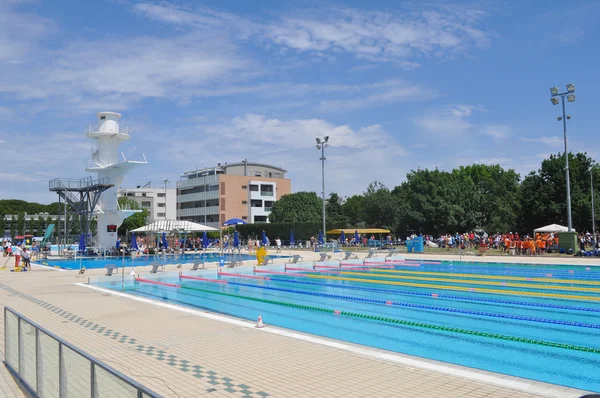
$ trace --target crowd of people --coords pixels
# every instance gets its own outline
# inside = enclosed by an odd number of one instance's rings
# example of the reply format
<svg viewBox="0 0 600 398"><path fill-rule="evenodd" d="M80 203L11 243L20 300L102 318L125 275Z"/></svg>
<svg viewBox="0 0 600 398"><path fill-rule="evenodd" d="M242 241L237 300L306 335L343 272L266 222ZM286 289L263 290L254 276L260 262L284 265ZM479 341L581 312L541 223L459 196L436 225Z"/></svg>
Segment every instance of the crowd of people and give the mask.
<svg viewBox="0 0 600 398"><path fill-rule="evenodd" d="M7 258L4 262L0 269L4 269L11 257L14 258L14 270L31 270L31 265L32 249L28 248L25 244L19 243L13 245L10 241L4 241L2 244L2 257Z"/></svg>

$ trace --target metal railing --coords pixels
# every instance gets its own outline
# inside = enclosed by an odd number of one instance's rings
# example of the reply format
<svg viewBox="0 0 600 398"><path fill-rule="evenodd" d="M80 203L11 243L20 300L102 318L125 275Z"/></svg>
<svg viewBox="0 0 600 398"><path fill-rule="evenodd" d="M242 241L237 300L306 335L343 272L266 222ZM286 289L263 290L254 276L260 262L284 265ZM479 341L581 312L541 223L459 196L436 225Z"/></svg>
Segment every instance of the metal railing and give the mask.
<svg viewBox="0 0 600 398"><path fill-rule="evenodd" d="M110 178L106 177L95 179L91 177L88 177L80 179L76 179L56 178L49 181L49 190L61 190L68 189L81 190L94 185L110 184Z"/></svg>
<svg viewBox="0 0 600 398"><path fill-rule="evenodd" d="M108 397L163 398L157 394L114 369L66 342L11 308L5 307L4 316L5 365L28 395L38 397Z"/></svg>
<svg viewBox="0 0 600 398"><path fill-rule="evenodd" d="M97 127L90 125L89 125L87 129L85 131L86 134L93 134L104 133L108 135L110 134L114 134L116 133L113 131L102 131ZM119 128L117 133L116 134L123 135L127 135L125 136L131 137L131 132L129 128L127 127L123 127L125 128Z"/></svg>

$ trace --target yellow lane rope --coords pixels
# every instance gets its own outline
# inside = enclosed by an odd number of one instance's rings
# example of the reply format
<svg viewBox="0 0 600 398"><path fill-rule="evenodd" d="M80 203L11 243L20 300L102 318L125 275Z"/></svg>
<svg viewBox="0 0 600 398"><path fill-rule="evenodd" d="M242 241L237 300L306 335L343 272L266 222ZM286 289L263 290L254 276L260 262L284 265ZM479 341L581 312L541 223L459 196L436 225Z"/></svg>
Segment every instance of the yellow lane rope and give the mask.
<svg viewBox="0 0 600 398"><path fill-rule="evenodd" d="M546 290L560 290L575 291L596 292L600 292L600 288L575 287L567 286L544 285L513 283L508 283L492 281L472 281L464 279L459 280L446 278L436 278L418 277L394 275L384 275L375 273L345 272L340 272L341 275L353 275L375 277L381 277L397 279L405 279L425 281L446 282L451 283L472 284L483 285L500 286L517 287L532 288Z"/></svg>
<svg viewBox="0 0 600 398"><path fill-rule="evenodd" d="M502 275L488 275L460 273L432 272L424 272L405 270L388 270L373 268L368 272L387 273L396 273L422 275L430 275L451 276L478 279L495 279L508 280L521 281L544 282L548 282L570 284L593 285L600 286L600 281L579 280L559 279L554 278L532 277L500 276Z"/></svg>
<svg viewBox="0 0 600 398"><path fill-rule="evenodd" d="M471 291L487 293L541 297L573 299L585 300L600 301L600 296L585 296L569 295L553 293L531 292L506 290L482 288L472 288L461 286L454 286L414 283L406 282L388 281L368 279L331 276L308 274L304 277L312 278L359 282L391 285L395 285L422 288L431 288L443 290Z"/></svg>

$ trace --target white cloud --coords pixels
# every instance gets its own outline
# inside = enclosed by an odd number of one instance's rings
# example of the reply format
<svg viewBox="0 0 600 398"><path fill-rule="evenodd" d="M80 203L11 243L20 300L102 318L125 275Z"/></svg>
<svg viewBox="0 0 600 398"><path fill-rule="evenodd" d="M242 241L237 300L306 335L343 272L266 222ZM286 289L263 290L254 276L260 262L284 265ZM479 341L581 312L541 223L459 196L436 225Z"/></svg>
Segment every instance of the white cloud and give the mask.
<svg viewBox="0 0 600 398"><path fill-rule="evenodd" d="M483 130L484 134L488 135L497 140L504 139L510 136L512 133L510 126L504 125L487 125Z"/></svg>
<svg viewBox="0 0 600 398"><path fill-rule="evenodd" d="M418 67L417 59L423 56L441 57L465 51L474 47L484 47L489 45L490 35L478 26L486 15L483 11L450 6L424 10L408 9L398 13L371 11L348 8L330 8L313 12L305 12L265 22L257 22L231 13L221 12L205 7L187 7L166 3L157 4L139 3L133 7L135 12L145 17L182 28L204 30L215 27L224 28L231 34L239 38L251 38L263 43L269 48L273 45L302 52L311 52L319 56L330 57L345 53L365 60L393 62L408 69Z"/></svg>
<svg viewBox="0 0 600 398"><path fill-rule="evenodd" d="M521 141L528 142L540 143L545 144L549 146L557 148L562 148L560 147L564 146L564 142L563 137L557 136L543 136L545 137L530 138L524 137L520 137Z"/></svg>
<svg viewBox="0 0 600 398"><path fill-rule="evenodd" d="M464 134L474 126L465 119L472 115L473 110L481 110L481 107L472 105L459 105L450 106L446 108L432 111L423 117L416 119L415 121L417 125L427 132L438 135L455 137Z"/></svg>
<svg viewBox="0 0 600 398"><path fill-rule="evenodd" d="M197 166L203 167L225 161L238 161L243 158L249 158L271 164L278 165L290 170L289 177L293 179L294 190L304 189L317 190L319 185L315 177L320 175L319 153L315 147L315 137L329 136L330 145L326 150L326 176L328 191L336 191L342 193L351 193L363 188L374 179L385 181L404 174L389 171L391 167L396 167L407 154L403 147L388 133L378 125L370 125L355 129L347 125L337 125L321 119L298 119L284 120L269 118L264 115L248 114L241 117L237 117L225 123L189 128L186 133L180 132L180 139L166 142L158 155L170 161L177 170L190 170ZM193 140L186 139L193 136Z"/></svg>

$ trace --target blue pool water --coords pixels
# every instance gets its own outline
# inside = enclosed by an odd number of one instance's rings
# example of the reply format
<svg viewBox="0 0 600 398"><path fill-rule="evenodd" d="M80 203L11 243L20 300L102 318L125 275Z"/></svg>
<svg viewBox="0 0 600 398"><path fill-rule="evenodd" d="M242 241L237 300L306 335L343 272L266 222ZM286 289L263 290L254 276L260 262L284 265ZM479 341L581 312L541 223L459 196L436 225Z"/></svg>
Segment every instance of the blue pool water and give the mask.
<svg viewBox="0 0 600 398"><path fill-rule="evenodd" d="M532 266L499 264L455 263L421 264L416 266L397 266L385 269L379 268L358 271L313 273L303 276L290 272L285 275L273 274L255 274L271 278L263 280L228 276L217 276L215 271L187 274L228 281L224 284L184 279L175 276L159 275L159 281L177 284L180 288L130 281L124 288L130 293L168 302L205 309L254 321L260 313L265 323L327 337L403 353L516 376L593 391L600 391L600 268L548 265ZM566 348L541 345L532 340L564 344ZM120 281L100 283L105 287L121 289ZM501 339L498 334L528 341ZM252 276L252 270L234 271Z"/></svg>
<svg viewBox="0 0 600 398"><path fill-rule="evenodd" d="M158 262L162 264L173 264L188 263L196 261L213 262L218 262L220 255L218 252L204 252L206 253L181 254L175 255L171 254L163 255L142 255L138 257L127 256L123 257L84 257L80 259L54 259L41 262L44 265L53 266L68 269L79 269L84 266L86 269L103 268L108 264L115 264L120 267L124 261L125 267L138 266L143 266ZM256 262L256 257L248 254L240 254L243 261L252 261ZM225 253L224 257L227 262L230 255ZM239 255L235 255L235 259L239 259ZM271 257L286 257L284 256L275 256L271 255Z"/></svg>

